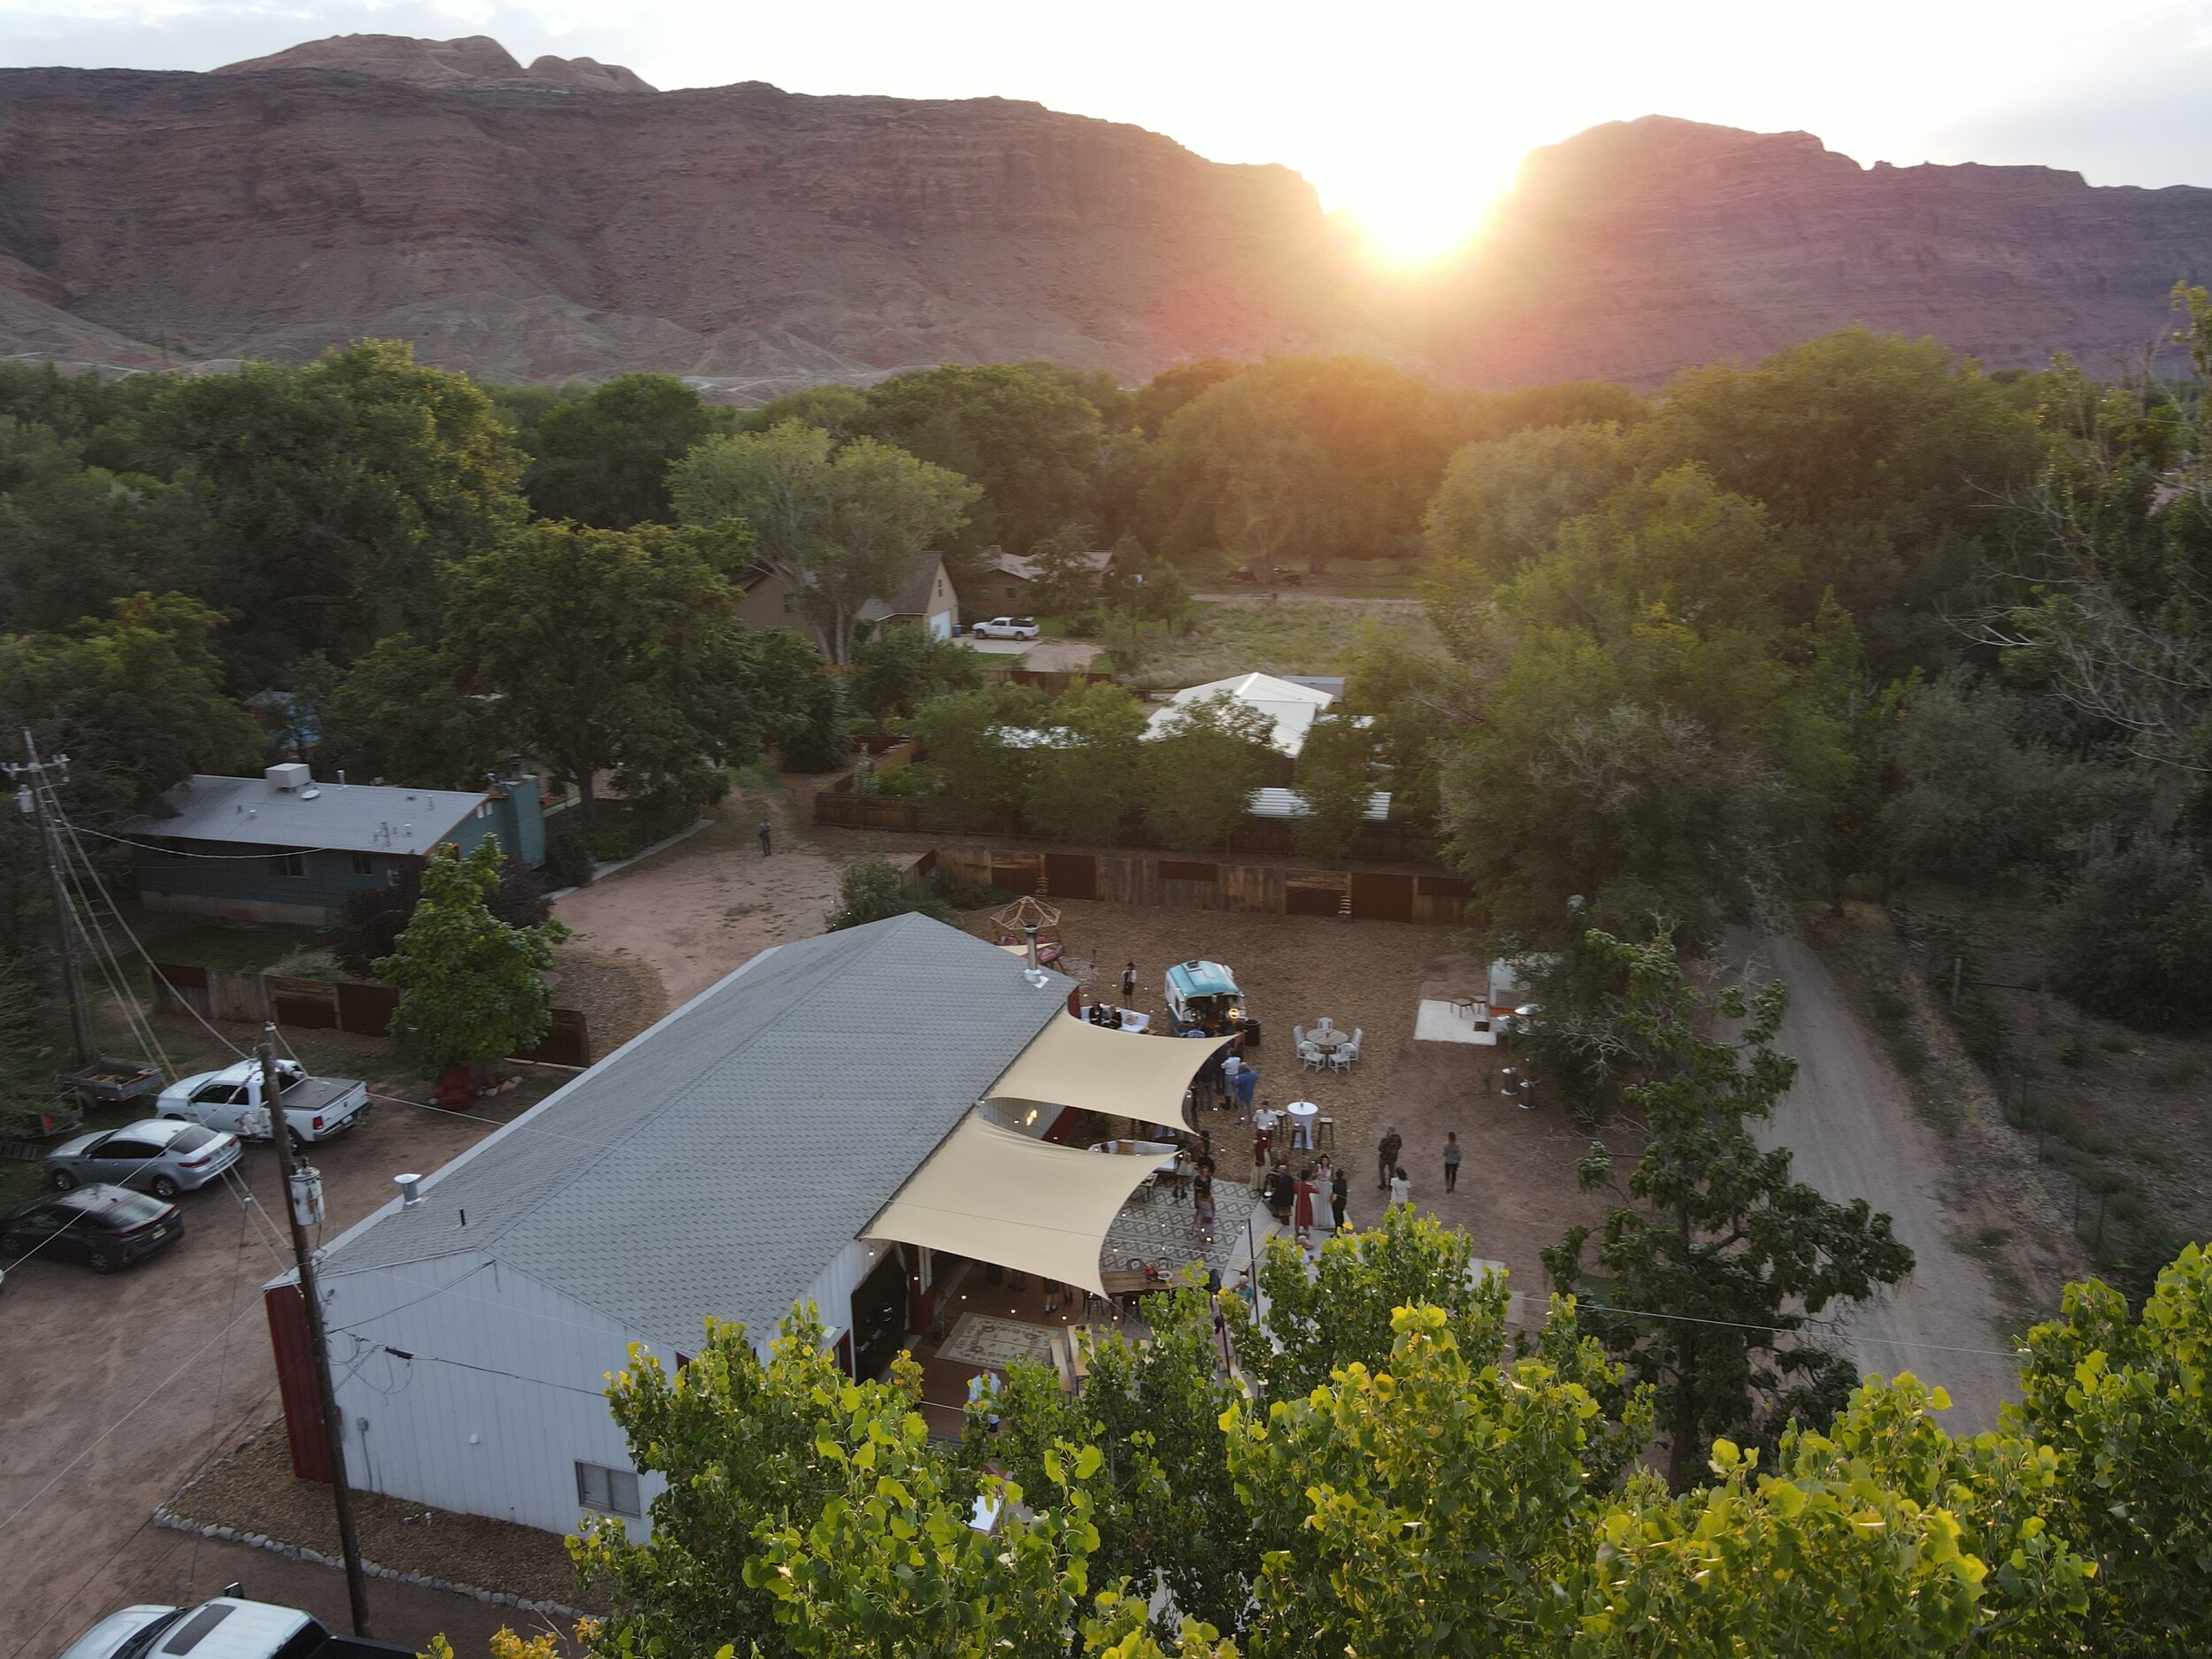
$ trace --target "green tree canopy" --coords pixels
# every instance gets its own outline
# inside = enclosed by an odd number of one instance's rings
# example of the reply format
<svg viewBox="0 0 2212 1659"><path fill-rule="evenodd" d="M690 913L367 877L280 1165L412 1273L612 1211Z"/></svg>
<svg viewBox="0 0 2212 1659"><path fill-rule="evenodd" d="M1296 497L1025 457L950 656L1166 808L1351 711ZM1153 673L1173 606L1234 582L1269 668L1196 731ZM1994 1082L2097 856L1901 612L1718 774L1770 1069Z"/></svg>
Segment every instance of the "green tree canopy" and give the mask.
<svg viewBox="0 0 2212 1659"><path fill-rule="evenodd" d="M1323 859L1340 858L1349 851L1365 819L1375 787L1371 769L1375 739L1363 718L1333 710L1311 726L1297 758L1296 789L1304 810L1289 823L1293 842L1301 851Z"/></svg>
<svg viewBox="0 0 2212 1659"><path fill-rule="evenodd" d="M1768 1118L1795 1077L1795 1062L1772 1048L1788 995L1778 981L1748 995L1735 987L1709 996L1688 985L1668 936L1631 945L1593 931L1585 948L1625 969L1629 987L1622 1017L1640 1079L1623 1092L1641 1125L1642 1148L1625 1185L1626 1204L1609 1215L1594 1258L1608 1305L1594 1324L1638 1378L1655 1385L1658 1419L1668 1438L1668 1476L1678 1492L1691 1486L1716 1436L1771 1440L1789 1421L1824 1425L1852 1382L1847 1364L1803 1337L1807 1319L1836 1302L1862 1300L1910 1271L1914 1256L1863 1199L1834 1203L1792 1176L1786 1148L1760 1148L1747 1125ZM1562 1291L1578 1289L1588 1228L1577 1225L1543 1260ZM1586 1188L1612 1185L1613 1160L1601 1143L1578 1170ZM1704 1034L1721 1021L1742 1025L1733 1041Z"/></svg>
<svg viewBox="0 0 2212 1659"><path fill-rule="evenodd" d="M463 859L449 847L434 848L423 863L420 898L390 955L375 962L375 973L403 992L391 1020L396 1042L427 1078L453 1066L488 1064L530 1048L542 1039L550 1022L552 944L567 934L558 923L522 928L499 919L489 907L501 885L503 856L496 836L487 836Z"/></svg>
<svg viewBox="0 0 2212 1659"><path fill-rule="evenodd" d="M1018 810L1026 798L1038 751L1033 744L1010 740L1010 735L1034 731L1045 718L1047 698L1033 687L1001 683L936 697L917 709L911 727L922 751L919 771L920 796L934 818L951 827L977 828L989 826L999 815Z"/></svg>
<svg viewBox="0 0 2212 1659"><path fill-rule="evenodd" d="M1023 818L1035 833L1065 839L1110 841L1136 800L1148 713L1139 701L1118 685L1079 682L1054 698L1040 717L1046 741L1033 753L1023 802Z"/></svg>
<svg viewBox="0 0 2212 1659"><path fill-rule="evenodd" d="M65 634L0 634L0 718L16 749L27 727L42 755L69 754L70 777L61 792L73 818L88 827L106 828L137 811L159 810L162 792L196 772L236 775L257 770L263 751L263 738L252 719L222 693L220 667L208 642L222 623L219 615L182 595L139 595L115 601L104 617L85 618Z"/></svg>
<svg viewBox="0 0 2212 1659"><path fill-rule="evenodd" d="M1635 464L1618 426L1573 425L1531 428L1470 445L1455 455L1425 511L1425 526L1430 551L1440 565L1432 580L1482 592L1551 551L1563 524L1594 509L1603 498L1632 478Z"/></svg>
<svg viewBox="0 0 2212 1659"><path fill-rule="evenodd" d="M718 798L727 787L722 766L752 757L780 706L780 687L761 684L756 646L736 618L736 594L723 573L732 560L728 534L644 526L625 533L541 522L450 572L447 604L455 623L442 648L469 690L496 694L497 728L511 741L545 759L580 788L581 827L589 834L599 777L607 772L627 797L703 803Z"/></svg>
<svg viewBox="0 0 2212 1659"><path fill-rule="evenodd" d="M1449 400L1438 388L1393 366L1359 357L1274 358L1212 386L1166 420L1139 508L1147 544L1179 560L1216 547L1265 565L1301 557L1312 563L1378 557L1416 532L1454 445Z"/></svg>
<svg viewBox="0 0 2212 1659"><path fill-rule="evenodd" d="M895 375L869 390L866 430L923 460L972 480L981 488L964 525L953 526L945 546L962 557L993 544L1009 549L1028 549L1069 522L1094 520L1105 434L1097 407L1053 365L949 365Z"/></svg>
<svg viewBox="0 0 2212 1659"><path fill-rule="evenodd" d="M892 721L910 717L926 702L949 692L972 689L981 682L981 663L977 654L956 641L934 640L924 628L909 626L880 626L851 649L849 679L856 708L881 730Z"/></svg>
<svg viewBox="0 0 2212 1659"><path fill-rule="evenodd" d="M576 399L556 403L544 411L531 434L532 457L521 484L535 513L599 528L626 529L645 522L665 523L674 517L666 479L671 465L695 444L718 429L720 423L694 388L672 375L635 372L614 377Z"/></svg>
<svg viewBox="0 0 2212 1659"><path fill-rule="evenodd" d="M452 651L399 635L377 641L334 687L324 708L317 764L325 771L350 770L361 781L381 780L409 787L457 788L474 785L502 758L501 721L491 701L471 687L467 668Z"/></svg>
<svg viewBox="0 0 2212 1659"><path fill-rule="evenodd" d="M2009 528L2001 503L2029 482L2039 458L2033 426L2007 390L1932 341L1909 342L1853 327L1787 349L1747 369L1717 365L1678 375L1655 417L1635 431L1653 471L1690 461L1706 469L1723 488L1757 499L1770 511L1804 578L1784 596L1786 620L1808 621L1824 591L1833 590L1866 635L1870 660L1885 677L1955 654L1955 639L1945 617L1970 605L1984 558L2000 549Z"/></svg>
<svg viewBox="0 0 2212 1659"><path fill-rule="evenodd" d="M840 931L913 911L949 922L953 918L949 907L926 891L910 886L904 872L884 854L870 851L849 862L839 871L836 902L824 917L825 931Z"/></svg>
<svg viewBox="0 0 2212 1659"><path fill-rule="evenodd" d="M1171 847L1194 849L1221 848L1248 814L1250 795L1262 784L1274 733L1271 717L1225 694L1181 706L1145 747L1138 766L1139 792L1148 825Z"/></svg>
<svg viewBox="0 0 2212 1659"><path fill-rule="evenodd" d="M846 663L861 609L871 600L898 596L921 572L925 553L957 532L977 496L978 486L888 444L863 437L835 447L828 433L792 419L768 430L707 440L689 451L671 472L671 489L678 514L687 525L712 526L737 519L750 526L757 557L800 584L799 603L833 664Z"/></svg>
<svg viewBox="0 0 2212 1659"><path fill-rule="evenodd" d="M251 362L234 373L197 377L173 383L145 414L150 442L178 478L202 491L226 555L222 603L243 618L230 654L280 668L294 657L318 649L343 664L380 637L435 628L441 571L491 549L526 513L517 488L524 459L487 396L464 375L416 365L406 343L367 342L333 350L305 367Z"/></svg>

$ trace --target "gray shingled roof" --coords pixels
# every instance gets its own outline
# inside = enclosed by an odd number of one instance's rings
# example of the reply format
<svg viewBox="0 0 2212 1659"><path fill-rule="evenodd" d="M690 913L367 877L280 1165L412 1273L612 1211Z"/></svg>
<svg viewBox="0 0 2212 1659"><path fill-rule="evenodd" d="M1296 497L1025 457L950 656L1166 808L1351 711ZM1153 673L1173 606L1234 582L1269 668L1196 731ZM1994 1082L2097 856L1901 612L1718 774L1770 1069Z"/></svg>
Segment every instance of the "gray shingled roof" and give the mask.
<svg viewBox="0 0 2212 1659"><path fill-rule="evenodd" d="M316 781L313 795L277 791L265 779L195 774L165 795L174 816L136 818L123 826L127 833L145 837L199 840L295 849L423 854L445 837L488 797L485 794Z"/></svg>
<svg viewBox="0 0 2212 1659"><path fill-rule="evenodd" d="M691 1350L709 1314L771 1333L793 1303L975 1105L986 1089L1064 1006L1072 982L1054 974L1044 990L1025 982L1018 958L948 926L911 915L773 948L425 1180L419 1206L389 1207L336 1240L326 1256L325 1275L349 1274L461 1253L486 1253L669 1347Z"/></svg>

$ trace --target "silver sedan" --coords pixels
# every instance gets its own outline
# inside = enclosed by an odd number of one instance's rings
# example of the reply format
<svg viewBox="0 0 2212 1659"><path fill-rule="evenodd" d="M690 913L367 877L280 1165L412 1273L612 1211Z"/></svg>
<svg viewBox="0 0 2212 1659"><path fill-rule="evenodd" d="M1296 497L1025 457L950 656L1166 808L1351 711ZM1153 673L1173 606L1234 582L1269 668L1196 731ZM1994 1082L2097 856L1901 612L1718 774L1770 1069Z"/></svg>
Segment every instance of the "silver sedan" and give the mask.
<svg viewBox="0 0 2212 1659"><path fill-rule="evenodd" d="M150 1118L117 1129L76 1136L49 1153L45 1160L50 1184L64 1192L87 1183L100 1182L132 1187L164 1199L204 1186L239 1162L242 1146L237 1136L185 1121Z"/></svg>

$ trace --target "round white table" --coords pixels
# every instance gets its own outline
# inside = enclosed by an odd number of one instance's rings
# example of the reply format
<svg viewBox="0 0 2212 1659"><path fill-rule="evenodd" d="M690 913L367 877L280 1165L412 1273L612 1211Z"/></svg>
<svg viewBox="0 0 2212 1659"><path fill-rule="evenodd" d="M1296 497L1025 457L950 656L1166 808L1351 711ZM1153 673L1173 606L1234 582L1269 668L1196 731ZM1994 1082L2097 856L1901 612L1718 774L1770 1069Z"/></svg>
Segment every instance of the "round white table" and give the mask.
<svg viewBox="0 0 2212 1659"><path fill-rule="evenodd" d="M1319 1114L1318 1104L1310 1102L1292 1102L1285 1109L1292 1125L1292 1148L1313 1150L1315 1144L1315 1128Z"/></svg>

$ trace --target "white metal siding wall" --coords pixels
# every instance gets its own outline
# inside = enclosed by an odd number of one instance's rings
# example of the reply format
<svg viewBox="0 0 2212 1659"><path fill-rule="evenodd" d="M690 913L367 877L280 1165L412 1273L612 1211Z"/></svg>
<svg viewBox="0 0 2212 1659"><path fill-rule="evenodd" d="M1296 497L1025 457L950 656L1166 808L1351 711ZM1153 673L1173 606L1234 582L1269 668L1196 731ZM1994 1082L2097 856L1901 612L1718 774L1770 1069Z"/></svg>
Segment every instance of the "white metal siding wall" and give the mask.
<svg viewBox="0 0 2212 1659"><path fill-rule="evenodd" d="M452 1511L489 1516L557 1532L572 1532L580 1517L573 1465L578 1460L623 1470L631 1467L626 1442L603 1397L608 1373L626 1366L634 1334L595 1311L488 1257L469 1256L329 1278L324 1283L331 1351L350 1478L365 1489ZM641 1509L648 1509L662 1482L641 1476ZM645 1537L642 1521L631 1524L633 1537Z"/></svg>
<svg viewBox="0 0 2212 1659"><path fill-rule="evenodd" d="M834 1260L802 1294L799 1301L813 1301L832 1339L851 1327L851 1296L891 1247L880 1242L855 1240L848 1244ZM764 1358L777 1333L748 1333Z"/></svg>

